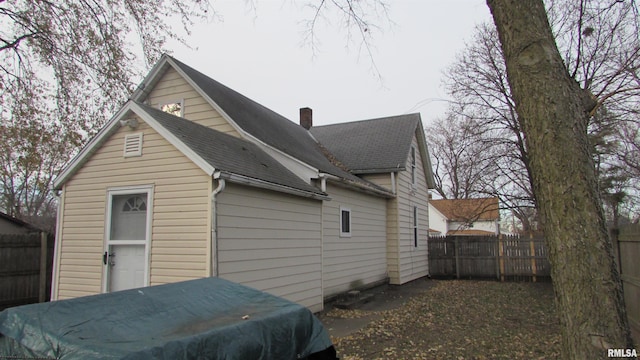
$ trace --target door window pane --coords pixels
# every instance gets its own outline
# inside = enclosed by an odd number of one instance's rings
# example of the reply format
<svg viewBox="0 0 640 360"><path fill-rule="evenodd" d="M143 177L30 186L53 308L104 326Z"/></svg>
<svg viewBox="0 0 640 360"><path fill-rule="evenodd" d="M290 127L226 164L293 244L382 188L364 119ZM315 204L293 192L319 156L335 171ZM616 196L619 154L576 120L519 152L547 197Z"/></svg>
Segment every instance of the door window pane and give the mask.
<svg viewBox="0 0 640 360"><path fill-rule="evenodd" d="M111 221L111 240L146 240L147 206L147 193L138 194L114 195L112 198Z"/></svg>

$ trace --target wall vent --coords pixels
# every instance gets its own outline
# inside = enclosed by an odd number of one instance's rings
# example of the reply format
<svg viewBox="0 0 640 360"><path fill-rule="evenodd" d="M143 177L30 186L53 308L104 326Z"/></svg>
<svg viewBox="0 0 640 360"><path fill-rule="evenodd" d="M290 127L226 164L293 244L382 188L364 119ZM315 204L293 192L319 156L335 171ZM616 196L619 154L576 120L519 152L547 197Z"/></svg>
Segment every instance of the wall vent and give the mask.
<svg viewBox="0 0 640 360"><path fill-rule="evenodd" d="M124 143L124 158L129 157L142 156L142 152L143 134L142 132L139 133L126 135Z"/></svg>

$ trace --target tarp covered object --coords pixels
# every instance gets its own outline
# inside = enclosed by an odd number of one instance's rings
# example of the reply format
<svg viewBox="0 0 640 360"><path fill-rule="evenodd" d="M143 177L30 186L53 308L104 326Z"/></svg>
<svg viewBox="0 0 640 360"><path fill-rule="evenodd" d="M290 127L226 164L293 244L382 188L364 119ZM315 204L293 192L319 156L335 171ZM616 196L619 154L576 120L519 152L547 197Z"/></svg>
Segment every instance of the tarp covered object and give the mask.
<svg viewBox="0 0 640 360"><path fill-rule="evenodd" d="M217 278L207 278L191 281L143 288L47 303L28 305L6 309L0 313L0 358L13 356L24 358L55 359L195 359L304 359L332 347L329 336L320 322L308 309L300 305L248 287Z"/></svg>

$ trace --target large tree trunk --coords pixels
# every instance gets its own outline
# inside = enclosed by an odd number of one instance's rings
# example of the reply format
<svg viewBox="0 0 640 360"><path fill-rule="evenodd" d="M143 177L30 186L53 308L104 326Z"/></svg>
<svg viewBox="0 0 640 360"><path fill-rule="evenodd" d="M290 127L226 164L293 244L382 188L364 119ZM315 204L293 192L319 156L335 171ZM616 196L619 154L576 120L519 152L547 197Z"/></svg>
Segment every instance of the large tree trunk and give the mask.
<svg viewBox="0 0 640 360"><path fill-rule="evenodd" d="M588 112L596 103L568 74L555 43L542 0L487 0L498 30L505 58L509 82L516 105L517 113L526 138L532 172L533 188L547 240L552 268L552 275L561 324L563 344L563 357L567 359L586 359L607 358L607 348L631 348L632 344L624 304L620 278L614 262L611 242L608 236L603 211L597 189L597 183L587 135Z"/></svg>

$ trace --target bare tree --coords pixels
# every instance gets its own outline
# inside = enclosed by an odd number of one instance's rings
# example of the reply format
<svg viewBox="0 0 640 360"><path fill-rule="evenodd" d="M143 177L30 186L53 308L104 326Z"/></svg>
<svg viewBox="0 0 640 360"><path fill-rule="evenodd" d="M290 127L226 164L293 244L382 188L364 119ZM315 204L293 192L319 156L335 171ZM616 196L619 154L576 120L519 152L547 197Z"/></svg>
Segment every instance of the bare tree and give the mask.
<svg viewBox="0 0 640 360"><path fill-rule="evenodd" d="M486 150L482 135L474 122L450 113L447 118L439 119L425 129L427 140L430 146L430 152L434 169L435 189L443 199L466 199L476 197L485 193L483 189L485 174L495 171L493 160L486 156Z"/></svg>
<svg viewBox="0 0 640 360"><path fill-rule="evenodd" d="M619 9L604 1L586 2L563 1L558 0L548 2L550 10L554 14L556 31L566 62L572 65L571 74L584 89L599 95L598 104L593 110L589 128L598 174L608 178L619 169L620 161L614 160L621 152L619 147L624 143L623 136L617 132L622 129L621 124L628 123L627 128L637 128L637 113L638 101L629 101L637 98L637 78L633 69L637 71L639 43L637 37L637 19L630 3L621 4ZM484 156L495 158L496 172L486 174L484 189L493 188L492 193L499 196L506 207L511 208L527 230L531 224L531 209L535 209L536 205L532 190L531 175L524 133L521 128L507 81L503 56L494 27L485 24L477 27L476 32L456 61L445 73L447 90L454 100L450 110L473 120L485 131L484 140L493 138L491 149ZM620 184L633 188L635 182L628 179L614 183L602 180L600 189L604 196L618 190ZM597 32L587 25L599 26ZM609 45L606 49L600 50L601 44ZM634 140L628 136L626 141Z"/></svg>
<svg viewBox="0 0 640 360"><path fill-rule="evenodd" d="M193 21L214 16L207 0L118 1L114 0L70 1L19 0L15 1L0 1L0 63L0 142L3 150L0 161L0 208L14 216L28 220L51 208L52 197L48 187L54 175L84 140L94 133L130 94L143 69L156 61L168 39L185 40L168 23L169 18L179 18L186 34ZM131 44L137 36L139 46Z"/></svg>
<svg viewBox="0 0 640 360"><path fill-rule="evenodd" d="M620 278L615 265L597 187L597 182L587 130L591 113L599 103L571 77L557 48L542 0L488 0L499 35L506 62L508 78L519 119L526 134L534 191L544 226L552 265L552 276L562 325L563 357L567 359L597 359L605 357L607 348L633 348L626 316Z"/></svg>

